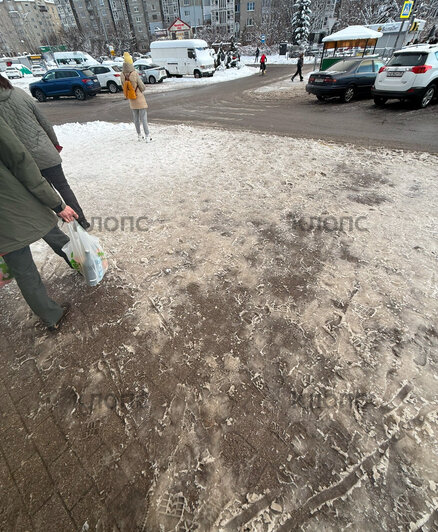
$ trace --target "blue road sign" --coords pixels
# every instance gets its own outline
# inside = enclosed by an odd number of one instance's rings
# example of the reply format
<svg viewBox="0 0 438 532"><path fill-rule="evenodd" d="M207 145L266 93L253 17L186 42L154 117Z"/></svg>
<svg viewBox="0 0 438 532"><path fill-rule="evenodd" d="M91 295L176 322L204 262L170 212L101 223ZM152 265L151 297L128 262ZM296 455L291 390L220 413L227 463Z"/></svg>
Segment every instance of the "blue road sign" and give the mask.
<svg viewBox="0 0 438 532"><path fill-rule="evenodd" d="M261 43L264 44L265 42L265 36L263 33L261 36Z"/></svg>
<svg viewBox="0 0 438 532"><path fill-rule="evenodd" d="M414 1L412 0L406 0L404 3L400 16L400 18L405 19L409 18L411 14L412 8L413 10Z"/></svg>

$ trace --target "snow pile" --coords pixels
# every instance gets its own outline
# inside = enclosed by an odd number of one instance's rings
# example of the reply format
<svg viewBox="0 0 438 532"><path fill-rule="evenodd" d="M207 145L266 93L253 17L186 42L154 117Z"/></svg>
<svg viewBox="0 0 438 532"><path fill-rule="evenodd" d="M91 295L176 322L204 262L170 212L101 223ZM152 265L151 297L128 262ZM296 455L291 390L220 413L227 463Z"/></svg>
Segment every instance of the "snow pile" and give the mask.
<svg viewBox="0 0 438 532"><path fill-rule="evenodd" d="M196 79L191 76L185 76L181 78L167 78L161 83L155 86L147 85L147 92L161 92L188 88L193 87L210 85L234 80L250 76L258 73L258 69L249 67L242 63L240 68L217 69L212 77L207 77Z"/></svg>
<svg viewBox="0 0 438 532"><path fill-rule="evenodd" d="M303 74L304 82L300 81L299 77L298 75L292 83L291 78L294 73L295 73L296 69L292 64L290 74L290 75L280 80L268 85L265 85L249 91L253 97L261 99L273 99L277 100L282 99L289 99L301 97L306 94L305 88L311 73ZM269 68L267 71L267 76L269 73Z"/></svg>

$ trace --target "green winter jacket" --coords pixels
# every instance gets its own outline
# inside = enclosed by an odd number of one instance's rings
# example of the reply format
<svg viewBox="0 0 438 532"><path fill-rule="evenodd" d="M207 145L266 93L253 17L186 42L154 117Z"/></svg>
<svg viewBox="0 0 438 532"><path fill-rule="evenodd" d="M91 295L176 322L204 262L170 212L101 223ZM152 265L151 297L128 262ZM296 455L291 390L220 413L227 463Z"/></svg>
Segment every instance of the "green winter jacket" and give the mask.
<svg viewBox="0 0 438 532"><path fill-rule="evenodd" d="M20 88L16 87L12 89L6 89L0 88L0 115L11 128L32 156L40 170L43 170L61 164L62 160L55 146L59 144L57 137L52 126L35 104L33 98Z"/></svg>
<svg viewBox="0 0 438 532"><path fill-rule="evenodd" d="M38 240L47 234L57 223L58 219L53 211L60 212L65 206L59 196L42 176L36 164L24 146L5 122L0 117L0 255L20 249Z"/></svg>

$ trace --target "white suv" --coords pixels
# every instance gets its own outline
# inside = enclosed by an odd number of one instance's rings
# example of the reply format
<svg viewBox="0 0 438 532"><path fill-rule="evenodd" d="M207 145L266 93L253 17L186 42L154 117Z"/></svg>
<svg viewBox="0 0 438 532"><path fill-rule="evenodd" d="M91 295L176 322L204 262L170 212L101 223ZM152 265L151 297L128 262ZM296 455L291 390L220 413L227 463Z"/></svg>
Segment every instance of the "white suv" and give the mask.
<svg viewBox="0 0 438 532"><path fill-rule="evenodd" d="M102 88L106 88L112 93L116 93L120 90L122 90L121 79L121 68L116 65L94 65L86 68L90 70L96 75L100 84Z"/></svg>
<svg viewBox="0 0 438 532"><path fill-rule="evenodd" d="M438 45L419 44L406 47L396 52L387 65L380 69L372 89L375 104L382 107L388 99L413 100L418 107L425 108L438 94Z"/></svg>

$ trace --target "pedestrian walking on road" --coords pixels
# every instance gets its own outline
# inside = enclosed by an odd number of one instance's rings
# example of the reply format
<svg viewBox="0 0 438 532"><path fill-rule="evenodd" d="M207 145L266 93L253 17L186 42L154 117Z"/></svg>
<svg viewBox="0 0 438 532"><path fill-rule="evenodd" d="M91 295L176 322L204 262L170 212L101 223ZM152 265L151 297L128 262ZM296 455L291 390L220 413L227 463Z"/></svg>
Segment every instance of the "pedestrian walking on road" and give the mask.
<svg viewBox="0 0 438 532"><path fill-rule="evenodd" d="M151 140L147 119L147 110L148 106L144 94L145 86L140 76L133 66L133 60L131 56L128 52L124 52L124 61L122 69L121 79L124 92L125 98L129 100L130 107L132 111L134 122L138 137L138 141L143 141L150 142ZM141 125L143 126L144 136L141 133Z"/></svg>
<svg viewBox="0 0 438 532"><path fill-rule="evenodd" d="M300 81L303 82L302 70L304 59L304 55L302 52L299 56L297 63L297 69L295 73L291 78L292 83L293 82L295 77L298 75L300 76Z"/></svg>
<svg viewBox="0 0 438 532"><path fill-rule="evenodd" d="M2 117L32 156L44 178L58 191L65 203L71 207L79 216L78 221L84 229L88 229L90 225L85 216L81 207L64 174L62 167L62 160L59 153L62 149L52 126L36 105L33 99L24 90L12 86L10 82L0 74L0 117Z"/></svg>
<svg viewBox="0 0 438 532"><path fill-rule="evenodd" d="M58 227L56 214L66 222L70 222L79 217L72 208L64 204L59 196L42 176L38 167L28 151L5 121L0 119L0 254L16 281L24 298L34 313L38 315L50 330L56 330L67 312L69 304L62 306L49 298L33 259L29 245L42 238L48 243L51 248L69 264L68 258L61 249L70 240Z"/></svg>
<svg viewBox="0 0 438 532"><path fill-rule="evenodd" d="M261 75L264 75L266 70L266 68L267 56L263 53L260 59L260 67Z"/></svg>
<svg viewBox="0 0 438 532"><path fill-rule="evenodd" d="M260 56L260 51L258 47L257 46L255 54L255 58L254 63L257 63L258 62L259 54Z"/></svg>

